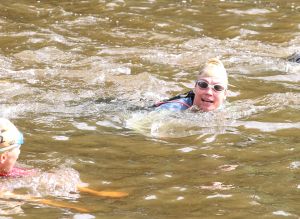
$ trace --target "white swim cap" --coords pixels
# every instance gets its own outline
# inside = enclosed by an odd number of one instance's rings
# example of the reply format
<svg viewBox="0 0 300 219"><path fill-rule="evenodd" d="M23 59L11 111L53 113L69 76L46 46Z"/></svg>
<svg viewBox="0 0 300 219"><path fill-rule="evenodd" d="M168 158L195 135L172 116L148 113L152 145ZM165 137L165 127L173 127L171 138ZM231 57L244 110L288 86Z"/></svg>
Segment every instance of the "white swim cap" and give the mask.
<svg viewBox="0 0 300 219"><path fill-rule="evenodd" d="M217 78L223 82L227 87L228 83L228 76L225 68L222 62L217 58L210 58L205 64L202 70L200 71L199 76L200 77L210 77Z"/></svg>
<svg viewBox="0 0 300 219"><path fill-rule="evenodd" d="M21 132L16 128L16 126L7 119L3 118L0 118L0 149L2 149L9 146L15 145L19 145L23 144L23 136Z"/></svg>

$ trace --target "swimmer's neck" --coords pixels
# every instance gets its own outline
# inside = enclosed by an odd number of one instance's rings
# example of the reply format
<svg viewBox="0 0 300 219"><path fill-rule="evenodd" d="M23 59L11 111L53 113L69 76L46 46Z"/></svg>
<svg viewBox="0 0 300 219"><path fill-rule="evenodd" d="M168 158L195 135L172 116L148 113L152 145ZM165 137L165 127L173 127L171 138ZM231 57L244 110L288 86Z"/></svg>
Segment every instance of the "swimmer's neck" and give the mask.
<svg viewBox="0 0 300 219"><path fill-rule="evenodd" d="M0 170L0 171L0 175L3 175L8 174L12 171Z"/></svg>
<svg viewBox="0 0 300 219"><path fill-rule="evenodd" d="M0 167L0 174L9 174L11 172L14 167L9 169L5 167Z"/></svg>

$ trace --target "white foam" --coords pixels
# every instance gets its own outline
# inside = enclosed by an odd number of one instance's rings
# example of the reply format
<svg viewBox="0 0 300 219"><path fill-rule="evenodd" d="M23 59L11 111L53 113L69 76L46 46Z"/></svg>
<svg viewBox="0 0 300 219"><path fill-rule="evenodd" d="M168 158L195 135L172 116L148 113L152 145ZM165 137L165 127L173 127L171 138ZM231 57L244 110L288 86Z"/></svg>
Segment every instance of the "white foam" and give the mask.
<svg viewBox="0 0 300 219"><path fill-rule="evenodd" d="M280 210L278 211L273 212L274 215L283 216L291 216L291 214L287 212Z"/></svg>
<svg viewBox="0 0 300 219"><path fill-rule="evenodd" d="M81 130L96 130L96 127L94 126L90 126L86 123L82 122L74 122L73 125L77 128Z"/></svg>
<svg viewBox="0 0 300 219"><path fill-rule="evenodd" d="M300 122L290 123L281 123L263 122L249 121L245 121L243 122L238 122L238 124L245 127L246 128L258 129L265 132L274 132L279 130L295 128L299 129L300 127Z"/></svg>
<svg viewBox="0 0 300 219"><path fill-rule="evenodd" d="M206 197L207 199L218 198L229 198L233 196L230 194L226 195L222 194L214 194L216 195L211 195Z"/></svg>
<svg viewBox="0 0 300 219"><path fill-rule="evenodd" d="M145 197L145 200L153 200L157 199L157 196L155 195L149 195Z"/></svg>
<svg viewBox="0 0 300 219"><path fill-rule="evenodd" d="M291 169L299 169L300 167L300 161L295 161L293 162L289 165L290 170Z"/></svg>
<svg viewBox="0 0 300 219"><path fill-rule="evenodd" d="M73 217L73 219L93 219L96 217L90 214L75 214Z"/></svg>
<svg viewBox="0 0 300 219"><path fill-rule="evenodd" d="M53 139L61 141L65 141L69 140L69 137L65 136L52 136Z"/></svg>
<svg viewBox="0 0 300 219"><path fill-rule="evenodd" d="M271 12L270 10L264 9L260 9L254 8L252 9L244 10L232 9L228 9L227 12L229 12L240 15L251 15L266 14Z"/></svg>
<svg viewBox="0 0 300 219"><path fill-rule="evenodd" d="M117 128L115 129L120 129L122 128L118 126L113 123L113 122L105 120L106 121L97 121L96 124L100 126L106 127Z"/></svg>
<svg viewBox="0 0 300 219"><path fill-rule="evenodd" d="M183 148L177 149L177 150L182 152L185 153L186 153L196 150L195 148L191 147L185 147Z"/></svg>

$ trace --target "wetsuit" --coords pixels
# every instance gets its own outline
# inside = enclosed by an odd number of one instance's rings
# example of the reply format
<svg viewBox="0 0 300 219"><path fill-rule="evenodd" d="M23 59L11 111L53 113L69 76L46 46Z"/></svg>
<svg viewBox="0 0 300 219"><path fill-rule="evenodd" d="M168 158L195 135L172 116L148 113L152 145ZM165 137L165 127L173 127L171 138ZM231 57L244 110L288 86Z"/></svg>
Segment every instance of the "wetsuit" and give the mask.
<svg viewBox="0 0 300 219"><path fill-rule="evenodd" d="M185 110L189 108L193 105L194 97L195 95L193 91L186 92L188 93L178 95L169 99L159 102L153 105L154 108L155 106L157 110L163 110L178 111Z"/></svg>

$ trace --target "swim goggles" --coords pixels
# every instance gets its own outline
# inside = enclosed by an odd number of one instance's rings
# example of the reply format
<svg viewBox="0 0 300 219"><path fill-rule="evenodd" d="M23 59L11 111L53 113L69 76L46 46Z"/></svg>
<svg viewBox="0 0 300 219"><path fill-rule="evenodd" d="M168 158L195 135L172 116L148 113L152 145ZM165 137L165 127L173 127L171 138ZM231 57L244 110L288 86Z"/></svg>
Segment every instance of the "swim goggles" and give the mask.
<svg viewBox="0 0 300 219"><path fill-rule="evenodd" d="M2 153L16 148L20 148L21 146L24 142L23 134L20 131L18 137L18 138L16 142L13 142L15 143L6 147L0 148L0 153ZM5 142L3 140L3 136L0 136L0 141L1 143Z"/></svg>
<svg viewBox="0 0 300 219"><path fill-rule="evenodd" d="M221 92L225 90L226 89L223 85L219 84L210 84L207 82L203 80L198 80L197 79L196 84L200 89L204 89L211 88L217 92Z"/></svg>

